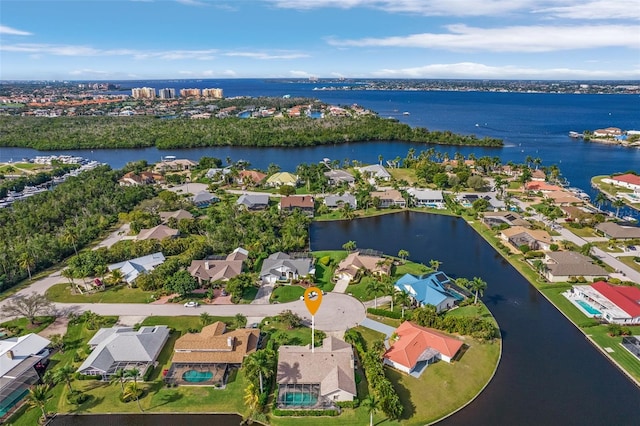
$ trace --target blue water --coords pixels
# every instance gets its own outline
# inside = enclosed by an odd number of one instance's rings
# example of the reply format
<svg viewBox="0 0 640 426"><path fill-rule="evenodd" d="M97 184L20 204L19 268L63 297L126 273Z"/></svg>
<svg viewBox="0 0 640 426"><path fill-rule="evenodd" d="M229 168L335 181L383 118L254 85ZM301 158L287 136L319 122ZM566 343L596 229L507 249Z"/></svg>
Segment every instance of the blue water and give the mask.
<svg viewBox="0 0 640 426"><path fill-rule="evenodd" d="M576 302L590 314L593 315L600 315L601 313L600 311L592 307L592 306L585 302L581 300L576 300Z"/></svg>

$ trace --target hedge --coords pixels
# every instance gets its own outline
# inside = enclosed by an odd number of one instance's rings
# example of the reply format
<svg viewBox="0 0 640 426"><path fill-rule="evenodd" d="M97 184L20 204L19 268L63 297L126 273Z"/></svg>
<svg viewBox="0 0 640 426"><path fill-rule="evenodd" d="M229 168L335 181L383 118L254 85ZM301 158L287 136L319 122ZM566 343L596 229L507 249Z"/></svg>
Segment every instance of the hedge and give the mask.
<svg viewBox="0 0 640 426"><path fill-rule="evenodd" d="M387 317L395 319L401 319L402 317L401 313L387 310L383 309L369 308L368 307L367 312L371 314L376 315Z"/></svg>
<svg viewBox="0 0 640 426"><path fill-rule="evenodd" d="M356 398L352 401L337 401L336 404L338 407L345 408L358 408L360 403L359 399L357 398Z"/></svg>
<svg viewBox="0 0 640 426"><path fill-rule="evenodd" d="M328 416L337 416L340 414L338 410L331 410L333 409L325 410L283 410L275 408L274 407L273 412L274 415L283 417L286 416L304 417L307 416L311 417Z"/></svg>

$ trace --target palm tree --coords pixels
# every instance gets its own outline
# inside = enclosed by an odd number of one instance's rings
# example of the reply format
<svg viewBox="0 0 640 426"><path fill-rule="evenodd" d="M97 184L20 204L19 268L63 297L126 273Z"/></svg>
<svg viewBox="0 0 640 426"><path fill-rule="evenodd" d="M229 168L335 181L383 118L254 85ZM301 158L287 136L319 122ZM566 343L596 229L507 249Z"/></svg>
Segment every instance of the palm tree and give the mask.
<svg viewBox="0 0 640 426"><path fill-rule="evenodd" d="M69 282L76 293L79 293L78 288L73 278L73 274L72 270L67 267L62 270L61 273L62 276L68 279Z"/></svg>
<svg viewBox="0 0 640 426"><path fill-rule="evenodd" d="M394 296L395 300L397 304L401 305L402 309L402 318L404 318L405 310L406 307L411 305L411 297L407 291L403 290L402 291L396 292Z"/></svg>
<svg viewBox="0 0 640 426"><path fill-rule="evenodd" d="M141 372L139 368L135 367L134 367L124 371L124 377L127 378L132 378L135 384L136 383L137 385L137 380L140 375Z"/></svg>
<svg viewBox="0 0 640 426"><path fill-rule="evenodd" d="M33 386L29 389L29 392L27 401L28 405L35 408L36 407L40 408L42 415L42 419L46 421L47 415L45 409L46 402L51 398L47 394L48 389L47 385L42 384Z"/></svg>
<svg viewBox="0 0 640 426"><path fill-rule="evenodd" d="M202 325L205 326L209 325L211 323L212 319L211 315L206 312L202 312L200 315L200 320Z"/></svg>
<svg viewBox="0 0 640 426"><path fill-rule="evenodd" d="M76 257L78 254L77 247L76 245L78 238L75 232L70 228L66 228L62 238L65 243L71 243L73 246Z"/></svg>
<svg viewBox="0 0 640 426"><path fill-rule="evenodd" d="M124 394L124 385L125 373L123 369L117 369L111 376L110 381L111 385L119 382L121 386L121 390Z"/></svg>
<svg viewBox="0 0 640 426"><path fill-rule="evenodd" d="M120 269L115 269L111 271L111 282L113 286L120 284L124 278L124 276Z"/></svg>
<svg viewBox="0 0 640 426"><path fill-rule="evenodd" d="M362 400L361 404L369 414L370 416L370 426L373 426L373 417L374 413L378 411L380 407L380 400L376 399L374 395L369 395L368 397L363 400Z"/></svg>
<svg viewBox="0 0 640 426"><path fill-rule="evenodd" d="M398 251L398 257L403 261L407 259L410 255L409 251L402 249Z"/></svg>
<svg viewBox="0 0 640 426"><path fill-rule="evenodd" d="M244 397L244 401L245 405L249 408L250 412L248 418L253 418L253 416L256 412L258 408L259 400L259 395L256 391L254 383L250 383L245 390Z"/></svg>
<svg viewBox="0 0 640 426"><path fill-rule="evenodd" d="M439 267L441 264L441 262L437 260L431 259L429 262L430 268L434 271L438 271Z"/></svg>
<svg viewBox="0 0 640 426"><path fill-rule="evenodd" d="M247 318L244 314L239 313L234 316L234 322L235 328L242 328L246 326L247 322Z"/></svg>
<svg viewBox="0 0 640 426"><path fill-rule="evenodd" d="M597 204L599 210L601 206L608 201L608 199L604 193L600 192L599 191L595 198L595 201Z"/></svg>
<svg viewBox="0 0 640 426"><path fill-rule="evenodd" d="M475 293L475 297L474 304L477 304L478 298L478 296L479 292L482 296L484 292L484 291L487 287L487 283L479 277L474 277L472 281L469 282L470 287Z"/></svg>
<svg viewBox="0 0 640 426"><path fill-rule="evenodd" d="M35 261L33 257L28 251L23 251L20 255L19 259L18 259L20 267L25 269L28 271L28 275L30 280L32 279L31 271L31 267L35 266Z"/></svg>
<svg viewBox="0 0 640 426"><path fill-rule="evenodd" d="M620 198L617 198L612 202L612 206L616 208L616 217L619 217L619 213L620 209L621 208L625 206L625 202L621 199Z"/></svg>
<svg viewBox="0 0 640 426"><path fill-rule="evenodd" d="M587 243L583 245L582 245L579 250L580 253L585 256L590 256L591 254L592 249L594 246L594 244L592 243Z"/></svg>
<svg viewBox="0 0 640 426"><path fill-rule="evenodd" d="M142 413L144 411L141 406L139 399L141 390L137 382L128 382L123 391L122 398L125 402L135 398L139 409Z"/></svg>
<svg viewBox="0 0 640 426"><path fill-rule="evenodd" d="M374 308L377 309L377 296L384 292L385 290L385 285L382 281L374 279L372 279L366 284L366 289L368 293L374 296Z"/></svg>
<svg viewBox="0 0 640 426"><path fill-rule="evenodd" d="M342 247L345 250L350 252L356 249L356 242L352 240L350 240L343 244Z"/></svg>
<svg viewBox="0 0 640 426"><path fill-rule="evenodd" d="M274 350L264 349L255 352L245 358L244 365L248 376L254 377L257 375L259 379L259 386L261 395L264 391L263 386L263 376L266 380L271 377L274 371L276 357Z"/></svg>
<svg viewBox="0 0 640 426"><path fill-rule="evenodd" d="M74 392L71 386L71 382L73 381L75 370L72 365L68 364L55 370L54 375L54 379L56 383L65 383L68 388L69 392Z"/></svg>

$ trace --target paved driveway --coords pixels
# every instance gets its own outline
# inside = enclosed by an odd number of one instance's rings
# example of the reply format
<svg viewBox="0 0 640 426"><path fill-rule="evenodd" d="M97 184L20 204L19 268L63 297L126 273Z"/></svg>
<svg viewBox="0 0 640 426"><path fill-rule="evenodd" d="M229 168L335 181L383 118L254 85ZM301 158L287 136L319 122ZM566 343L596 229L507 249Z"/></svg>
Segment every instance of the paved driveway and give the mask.
<svg viewBox="0 0 640 426"><path fill-rule="evenodd" d="M388 338L392 335L395 330L395 328L368 318L366 318L359 324L362 326L379 332L385 334L386 338Z"/></svg>

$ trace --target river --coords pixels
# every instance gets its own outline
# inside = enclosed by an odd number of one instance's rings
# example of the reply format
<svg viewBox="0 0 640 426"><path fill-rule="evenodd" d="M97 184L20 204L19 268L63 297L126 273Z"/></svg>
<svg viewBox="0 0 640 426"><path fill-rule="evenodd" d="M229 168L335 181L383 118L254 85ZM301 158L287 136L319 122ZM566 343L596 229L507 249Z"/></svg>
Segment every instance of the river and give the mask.
<svg viewBox="0 0 640 426"><path fill-rule="evenodd" d="M311 228L311 244L313 250L339 249L346 241L355 240L358 247L381 250L390 255L395 255L402 249L410 251L410 260L427 263L432 259L442 261L441 269L453 277L480 277L488 283L483 300L499 322L503 339L503 354L497 373L485 391L470 405L440 424L447 425L638 425L638 410L640 406L640 390L589 343L581 332L576 328L481 237L460 218L411 212L401 213L350 221L314 222ZM414 395L414 404L420 404L419 395Z"/></svg>

